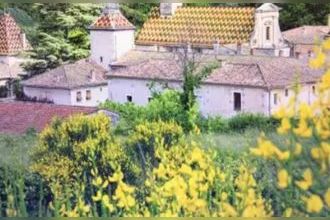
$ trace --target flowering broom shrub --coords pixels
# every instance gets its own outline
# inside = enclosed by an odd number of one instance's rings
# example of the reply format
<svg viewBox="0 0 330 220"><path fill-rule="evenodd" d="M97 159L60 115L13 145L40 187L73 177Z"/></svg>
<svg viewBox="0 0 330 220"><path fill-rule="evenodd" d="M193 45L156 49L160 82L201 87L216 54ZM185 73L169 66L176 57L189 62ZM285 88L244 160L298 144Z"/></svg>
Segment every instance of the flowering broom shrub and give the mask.
<svg viewBox="0 0 330 220"><path fill-rule="evenodd" d="M128 159L118 140L111 133L111 121L104 115L101 114L93 117L87 117L80 115L72 117L65 121L56 120L40 134L38 144L32 151L32 158L33 162L31 166L32 171L38 173L48 182L54 196L58 199L68 196L74 192L66 192L71 188L81 187L80 184L84 183L88 189L91 182L93 168L98 168L98 174L101 176L107 176L114 172L117 166L121 166L126 175L132 178L135 175L134 166Z"/></svg>
<svg viewBox="0 0 330 220"><path fill-rule="evenodd" d="M311 105L304 103L298 101L299 87L297 87L296 93L287 106L283 106L275 115L281 122L277 130L278 134L287 138L287 142L280 147L275 144L264 135L259 138L257 147L252 149L250 153L269 160L277 161L277 187L280 192L278 200L281 204L282 214L286 216L329 216L330 212L330 72L329 63L326 57L330 50L330 39L324 42L321 46L315 49L316 57L310 61L311 68L325 68L325 73L317 87L317 100Z"/></svg>

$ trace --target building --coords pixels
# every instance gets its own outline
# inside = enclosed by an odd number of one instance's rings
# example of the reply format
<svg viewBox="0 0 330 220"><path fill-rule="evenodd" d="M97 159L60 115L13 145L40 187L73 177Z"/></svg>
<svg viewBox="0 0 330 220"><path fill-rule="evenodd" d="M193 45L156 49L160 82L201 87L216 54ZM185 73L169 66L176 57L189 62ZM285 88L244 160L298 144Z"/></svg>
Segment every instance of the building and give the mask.
<svg viewBox="0 0 330 220"><path fill-rule="evenodd" d="M88 59L84 59L73 63L65 64L59 67L41 74L22 82L23 89L25 96L29 99L33 99L39 101L46 101L61 105L86 106L97 106L108 98L108 92L107 81L105 77L107 72L103 67Z"/></svg>
<svg viewBox="0 0 330 220"><path fill-rule="evenodd" d="M5 14L0 15L0 86L4 86L8 87L10 80L19 78L22 75L26 74L20 65L25 59L21 58L19 55L23 52L27 50L32 49L22 30L17 24L14 19L10 14L5 13Z"/></svg>
<svg viewBox="0 0 330 220"><path fill-rule="evenodd" d="M270 115L282 104L287 102L294 93L292 86L296 80L302 87L302 92L299 96L299 100L311 104L315 98L315 84L323 72L309 69L306 63L295 58L273 57L245 56L220 56L216 57L207 55L202 57L200 62L207 64L213 62L217 62L219 67L213 71L209 77L203 82L201 87L197 92L198 99L201 112L204 116L213 115L220 115L229 117L241 112L245 112L260 113L266 115ZM109 99L119 103L132 102L140 105L144 105L148 103L151 97L151 92L149 86L152 82L159 83L155 89L163 90L162 83L166 83L166 86L175 89L180 89L182 84L182 69L181 62L175 59L172 53L166 52L156 52L132 51L113 65L113 71L108 74L109 84Z"/></svg>
<svg viewBox="0 0 330 220"><path fill-rule="evenodd" d="M291 48L291 55L296 57L298 58L311 57L313 54L313 49L315 45L315 44L319 44L321 42L326 38L329 37L330 31L330 25L326 26L304 26L288 30L284 32L283 33L284 38L288 41Z"/></svg>
<svg viewBox="0 0 330 220"><path fill-rule="evenodd" d="M49 104L43 103L21 102L5 102L7 103L0 102L0 134L24 134L27 130L32 129L36 130L38 132L42 131L46 126L50 124L55 117L62 119L76 114L91 115L99 113L101 111L97 108L93 107L84 107L70 106ZM112 123L117 123L118 119L118 115L114 113L107 111L100 110L112 119Z"/></svg>
<svg viewBox="0 0 330 220"><path fill-rule="evenodd" d="M311 70L306 59L298 59L291 57L290 44L283 36L279 26L279 9L275 4L265 3L258 8L244 7L185 7L180 3L161 3L159 10L154 10L137 35L134 43L132 36L134 28L121 14L116 4L111 4L106 7L105 11L90 28L92 46L91 55L94 60L105 67L109 67L108 80L109 99L120 103L131 102L141 105L147 104L151 97L149 86L152 82L161 90L163 84L180 89L182 81L182 69L177 55L183 52L186 47L188 55L197 54L200 62L206 65L211 62L216 62L220 65L203 83L197 94L202 115L221 115L229 117L241 112L261 113L269 116L282 104L286 103L293 94L293 85L297 77L302 89L299 99L301 102L312 103L315 98L315 84L321 76L321 72ZM100 42L110 42L107 46L97 44ZM127 35L119 38L119 34ZM126 47L120 49L125 42Z"/></svg>

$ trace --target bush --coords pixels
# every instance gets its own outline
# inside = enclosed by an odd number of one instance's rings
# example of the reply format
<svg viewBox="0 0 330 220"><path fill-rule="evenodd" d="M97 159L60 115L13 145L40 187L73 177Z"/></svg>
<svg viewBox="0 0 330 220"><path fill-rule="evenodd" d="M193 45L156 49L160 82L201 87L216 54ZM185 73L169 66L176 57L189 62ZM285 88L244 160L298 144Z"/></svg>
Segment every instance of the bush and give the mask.
<svg viewBox="0 0 330 220"><path fill-rule="evenodd" d="M228 126L229 130L234 131L243 131L249 128L253 128L258 129L264 131L275 130L278 125L279 125L279 121L272 117L268 117L258 114L253 114L246 113L242 114L239 114L233 117L228 120Z"/></svg>
<svg viewBox="0 0 330 220"><path fill-rule="evenodd" d="M65 121L56 120L40 134L37 147L33 148L31 157L33 162L30 168L35 172L39 173L49 184L53 194L57 196L62 196L61 186L72 187L85 181L88 186L93 172L97 172L101 176L109 176L120 166L125 172L128 179L134 181L134 170L133 166L126 156L125 149L121 147L119 141L111 133L110 121L105 115L101 114L90 118L80 115L71 117Z"/></svg>
<svg viewBox="0 0 330 220"><path fill-rule="evenodd" d="M195 124L202 132L209 132L213 133L226 132L235 132L237 131L242 132L250 128L267 131L275 130L279 123L275 118L265 116L257 114L240 114L229 119L225 119L220 116L212 117L204 117L199 113L197 118L193 117L189 119L184 111L182 104L181 106L180 93L177 91L168 89L160 93L155 93L151 101L145 106L141 106L131 103L120 104L109 101L106 102L99 107L120 113L120 120L118 125L115 129L116 133L126 135L134 130L135 126L144 121L149 121L151 122L160 120L164 122L169 122L174 121L183 128L185 132L189 132L191 124Z"/></svg>

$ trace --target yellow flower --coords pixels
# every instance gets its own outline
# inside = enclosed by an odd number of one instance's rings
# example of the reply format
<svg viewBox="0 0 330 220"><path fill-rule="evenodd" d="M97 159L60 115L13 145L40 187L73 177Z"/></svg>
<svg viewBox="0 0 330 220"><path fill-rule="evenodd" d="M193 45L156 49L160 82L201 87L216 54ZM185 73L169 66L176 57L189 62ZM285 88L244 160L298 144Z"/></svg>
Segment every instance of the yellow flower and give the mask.
<svg viewBox="0 0 330 220"><path fill-rule="evenodd" d="M313 159L319 159L320 157L320 152L319 148L315 147L311 149L311 155Z"/></svg>
<svg viewBox="0 0 330 220"><path fill-rule="evenodd" d="M323 208L323 203L320 197L320 196L313 194L308 198L304 198L302 199L306 202L307 210L308 212L313 213L319 213Z"/></svg>
<svg viewBox="0 0 330 220"><path fill-rule="evenodd" d="M185 164L183 164L180 169L179 171L184 174L191 175L192 174L192 170L191 167Z"/></svg>
<svg viewBox="0 0 330 220"><path fill-rule="evenodd" d="M301 154L302 150L302 145L300 143L296 143L295 150L294 151L294 155L298 155L297 156Z"/></svg>
<svg viewBox="0 0 330 220"><path fill-rule="evenodd" d="M277 156L279 160L288 160L290 156L290 152L288 151L283 152L279 150L277 150L275 151Z"/></svg>
<svg viewBox="0 0 330 220"><path fill-rule="evenodd" d="M98 191L96 196L92 196L93 201L95 201L96 202L101 200L102 198L102 193L99 191Z"/></svg>
<svg viewBox="0 0 330 220"><path fill-rule="evenodd" d="M311 107L305 103L304 103L300 105L300 117L303 119L307 119L312 117L312 114Z"/></svg>
<svg viewBox="0 0 330 220"><path fill-rule="evenodd" d="M323 66L326 60L326 55L321 51L319 51L316 56L315 58L310 60L310 67L313 68L317 69Z"/></svg>
<svg viewBox="0 0 330 220"><path fill-rule="evenodd" d="M109 182L118 182L122 180L123 178L123 173L120 171L116 171L118 172L115 172L113 176L108 178L109 180Z"/></svg>
<svg viewBox="0 0 330 220"><path fill-rule="evenodd" d="M325 40L322 44L322 48L325 50L330 50L330 40L329 39Z"/></svg>
<svg viewBox="0 0 330 220"><path fill-rule="evenodd" d="M320 90L325 90L330 89L330 70L329 70L322 76L320 86Z"/></svg>
<svg viewBox="0 0 330 220"><path fill-rule="evenodd" d="M309 168L304 171L303 176L304 180L298 181L295 182L297 186L299 186L301 189L306 190L310 188L312 186L313 182L313 177L311 169L310 170Z"/></svg>
<svg viewBox="0 0 330 220"><path fill-rule="evenodd" d="M298 127L294 129L294 133L302 137L308 138L311 137L312 133L312 129L308 127L307 121L305 119L301 118L299 121Z"/></svg>
<svg viewBox="0 0 330 220"><path fill-rule="evenodd" d="M324 199L325 197L325 201L328 207L330 207L330 188L328 188L326 193L325 194Z"/></svg>
<svg viewBox="0 0 330 220"><path fill-rule="evenodd" d="M284 217L291 217L292 215L292 208L287 208L284 212Z"/></svg>
<svg viewBox="0 0 330 220"><path fill-rule="evenodd" d="M286 118L282 118L280 127L277 128L277 132L280 134L286 134L291 128L291 124L288 118L284 117Z"/></svg>
<svg viewBox="0 0 330 220"><path fill-rule="evenodd" d="M234 207L228 203L224 203L222 204L225 214L226 212L226 217L237 217L237 213Z"/></svg>
<svg viewBox="0 0 330 220"><path fill-rule="evenodd" d="M281 169L278 173L277 175L278 179L278 187L282 189L284 189L288 187L289 181L289 176L286 170L285 169Z"/></svg>

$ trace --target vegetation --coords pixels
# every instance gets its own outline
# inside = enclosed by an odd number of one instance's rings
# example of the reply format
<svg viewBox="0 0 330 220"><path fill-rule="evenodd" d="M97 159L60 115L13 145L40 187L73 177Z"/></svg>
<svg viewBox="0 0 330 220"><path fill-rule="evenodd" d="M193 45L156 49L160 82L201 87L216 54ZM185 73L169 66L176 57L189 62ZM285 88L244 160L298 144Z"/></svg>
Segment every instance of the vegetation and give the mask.
<svg viewBox="0 0 330 220"><path fill-rule="evenodd" d="M300 103L296 99L299 89L288 105L281 108L271 119L260 115L242 114L230 119L214 118L204 118L196 113L191 117L186 117L196 106L194 99L194 91L199 85L198 81L205 72L197 72L197 82L193 76L182 92L167 90L162 94L155 92L153 98L145 108L130 103L122 104L107 102L102 107L117 111L121 114L120 122L116 127L112 125L110 119L102 114L87 117L80 115L74 116L66 120L55 120L37 136L32 130L22 137L0 135L0 217L28 217L32 216L47 217L64 216L68 217L169 216L202 217L206 216L219 217L319 216L328 217L330 213L330 114L330 69L326 62L330 49L330 38L315 50L315 57L310 61L311 68L324 68L325 72L317 88L317 101L311 105ZM263 131L259 136L259 129ZM186 71L190 74L196 72Z"/></svg>

